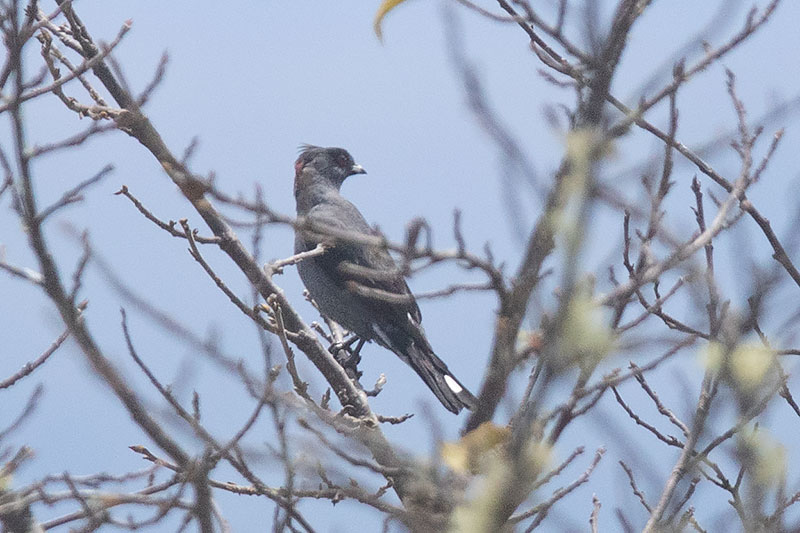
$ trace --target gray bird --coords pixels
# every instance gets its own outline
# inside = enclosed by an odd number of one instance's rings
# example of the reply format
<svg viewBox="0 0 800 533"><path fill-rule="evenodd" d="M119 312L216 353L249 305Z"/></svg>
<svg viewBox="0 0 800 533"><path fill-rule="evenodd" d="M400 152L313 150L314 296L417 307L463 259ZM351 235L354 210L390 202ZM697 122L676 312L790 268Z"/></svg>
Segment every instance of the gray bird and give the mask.
<svg viewBox="0 0 800 533"><path fill-rule="evenodd" d="M332 245L323 254L305 259L298 264L300 277L322 313L351 331L363 342L374 341L393 352L414 369L443 405L455 414L465 407L473 409L476 399L450 372L444 362L436 356L422 329L420 309L392 257L382 248L346 242L318 233L297 230L295 240L295 253L313 250L320 242ZM314 227L368 235L375 234L357 208L340 194L340 187L348 176L366 173L345 149L304 145L296 162L294 191L298 217L303 217Z"/></svg>

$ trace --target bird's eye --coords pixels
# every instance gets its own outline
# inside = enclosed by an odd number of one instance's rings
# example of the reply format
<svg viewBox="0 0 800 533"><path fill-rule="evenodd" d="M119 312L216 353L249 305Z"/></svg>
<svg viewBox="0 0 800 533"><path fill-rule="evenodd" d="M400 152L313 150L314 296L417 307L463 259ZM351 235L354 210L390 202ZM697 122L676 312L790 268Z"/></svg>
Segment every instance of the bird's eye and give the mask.
<svg viewBox="0 0 800 533"><path fill-rule="evenodd" d="M337 166L341 167L342 168L348 168L353 165L352 164L349 160L348 156L346 154L342 154L338 156L337 156L336 160Z"/></svg>

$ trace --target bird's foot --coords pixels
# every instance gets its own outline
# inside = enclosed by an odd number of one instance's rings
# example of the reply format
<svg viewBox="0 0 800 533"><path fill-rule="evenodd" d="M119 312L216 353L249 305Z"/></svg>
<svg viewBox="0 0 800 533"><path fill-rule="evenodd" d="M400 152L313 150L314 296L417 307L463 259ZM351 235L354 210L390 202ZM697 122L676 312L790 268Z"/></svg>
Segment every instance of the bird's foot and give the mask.
<svg viewBox="0 0 800 533"><path fill-rule="evenodd" d="M365 341L354 335L353 336L340 342L335 343L330 346L329 350L336 360L343 368L351 379L358 381L363 373L358 371L358 364L361 360L360 351ZM352 348L353 343L357 340L359 341L355 349Z"/></svg>
<svg viewBox="0 0 800 533"><path fill-rule="evenodd" d="M351 346L358 340L360 340L358 336L352 334L352 336L339 342L333 343L329 346L329 352L336 357L338 362L343 363L339 360L343 354L347 356L348 360L353 355L357 356L361 346L364 344L361 341L354 351Z"/></svg>

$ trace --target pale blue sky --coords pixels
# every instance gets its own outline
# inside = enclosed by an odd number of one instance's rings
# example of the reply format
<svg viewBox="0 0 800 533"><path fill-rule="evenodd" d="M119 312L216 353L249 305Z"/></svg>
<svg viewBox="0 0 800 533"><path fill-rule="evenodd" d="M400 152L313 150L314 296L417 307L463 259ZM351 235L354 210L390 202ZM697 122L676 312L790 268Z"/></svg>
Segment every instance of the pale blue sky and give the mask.
<svg viewBox="0 0 800 533"><path fill-rule="evenodd" d="M200 174L215 172L220 189L249 195L259 182L272 209L293 214L292 166L299 143L345 146L370 174L350 178L342 192L393 240L401 240L406 222L421 215L432 224L436 247L452 247L452 211L460 208L468 246L479 253L487 240L510 273L517 267L521 247L507 215L500 152L469 113L460 80L448 57L443 6L453 4L468 53L494 110L525 151L543 181L549 179L564 150L563 136L549 127L543 109L556 103L573 104L572 94L549 86L536 72L541 66L517 25L488 22L452 2L417 0L402 5L385 18L383 46L371 30L378 2L136 2L80 0L75 6L95 39L111 40L127 18L134 24L115 55L134 89L145 86L164 51L169 53L168 73L145 111L173 150L179 154L195 135L200 139L191 167ZM216 289L186 251L187 245L151 225L122 197L112 195L124 184L162 219L186 218L205 235L208 231L149 154L128 136L114 131L73 153L50 156L33 167L41 205L58 198L65 190L112 162L116 171L87 193L85 203L65 209L47 225L47 236L67 277L81 251L65 226L88 231L93 245L129 287L200 336L214 335L225 353L248 360L260 372L255 328ZM51 472L87 473L141 468L145 463L126 446L148 443L113 396L89 371L76 347L70 343L24 383L0 394L0 428L15 415L36 383L45 383L45 395L34 417L3 445L31 444L37 455L17 476L20 484ZM125 352L118 307L128 307L134 342L145 360L188 401L194 389L202 395L204 421L221 435L229 435L248 415L251 407L238 385L116 293L96 268L90 270L81 295L91 300L86 319L101 344L139 391L155 397ZM637 430L607 395L600 407L615 423L588 422L566 433L557 451L564 458L578 444L587 445L587 458L567 473L568 480L582 472L597 446L610 448L592 484L576 492L569 509L553 510L549 527L586 528L593 491L605 496L600 520L613 530L615 505L624 505L634 519L639 511L616 462L637 450L644 457L659 457L643 486L652 499L676 455ZM800 93L798 61L800 5L786 0L767 28L722 62L738 74L739 93L753 118ZM492 296L472 293L421 303L426 331L436 351L465 384L477 393L490 345L496 302ZM691 34L705 26L720 3L684 0L657 1L635 28L612 90L633 105L642 86ZM50 344L63 328L52 306L30 285L0 273L0 378L12 373ZM381 414L398 415L428 405L445 438L455 438L465 419L444 412L410 369L378 346L367 346L362 363L367 386L383 371L389 382L373 405ZM765 136L785 124L787 134L767 174L749 195L785 239L797 209L797 116L790 112L767 126ZM721 65L715 65L679 93L681 141L693 148L735 126ZM51 142L87 126L51 97L26 105L30 142ZM622 217L597 211L587 252L587 269L599 273L598 291L608 289L604 265L613 260L621 277L618 243ZM642 159L663 153L661 146L639 130L620 141L605 166L605 180L629 179L629 197L641 200L638 176L622 174ZM223 511L235 531L252 531L255 523L271 521L271 506L256 499L219 495ZM7 196L0 201L0 243L10 263L35 267ZM696 170L677 157L671 222L687 237L694 230L689 183ZM303 507L321 531L350 531L354 506L316 503ZM689 399L672 381L701 374L689 352L681 362L658 374L663 393L680 407L696 398L696 386ZM399 428L387 427L386 433L418 454L429 453L429 418L421 414ZM419 293L481 276L441 266L409 281ZM727 288L748 278L731 238L717 251L720 276ZM277 226L264 235L265 260L288 256L293 248L291 230ZM236 291L249 295L244 279L221 254L206 246L206 258ZM309 322L317 318L301 298L302 287L292 268L279 280ZM715 45L741 27L747 6L732 1L732 18L709 38ZM770 413L779 439L796 433L796 420L782 404ZM739 170L731 149L710 153L709 162L732 179ZM740 236L770 264L764 238L748 219ZM528 225L538 213L538 203L520 192ZM324 385L308 364L301 367L317 395ZM251 433L250 446L269 438L270 425L264 422L261 436ZM664 105L650 112L654 123L666 125ZM697 510L712 530L716 508ZM787 285L786 302L797 302L797 287ZM733 305L742 307L746 293L732 291ZM152 410L171 420L162 403L154 402ZM4 122L0 144L9 147L8 128ZM33 63L39 52L31 43L26 50ZM695 47L688 57L695 61L703 51ZM70 83L68 93L82 94Z"/></svg>

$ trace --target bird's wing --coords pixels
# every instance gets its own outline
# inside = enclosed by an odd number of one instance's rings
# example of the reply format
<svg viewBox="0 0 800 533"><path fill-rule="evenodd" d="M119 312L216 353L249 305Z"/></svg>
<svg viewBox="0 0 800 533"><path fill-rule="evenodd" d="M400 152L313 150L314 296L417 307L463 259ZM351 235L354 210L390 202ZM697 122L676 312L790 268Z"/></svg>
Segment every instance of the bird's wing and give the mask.
<svg viewBox="0 0 800 533"><path fill-rule="evenodd" d="M385 249L325 237L317 234L304 236L308 248L313 248L318 242L333 241L334 245L322 255L315 258L318 264L324 268L334 282L342 286L355 295L371 301L370 307L379 308L381 312L389 312L393 309L402 315L409 313L416 323L421 322L421 312L406 282L392 257ZM356 207L342 197L336 203L320 203L309 211L306 218L313 226L369 235L375 234Z"/></svg>

